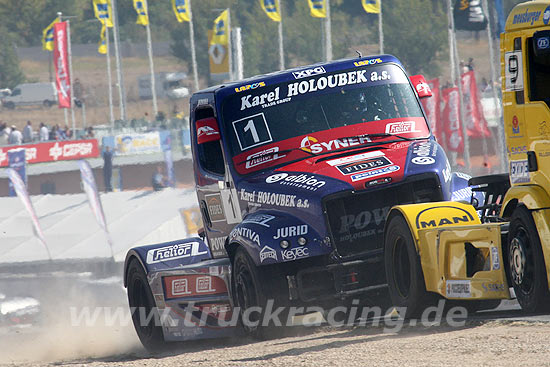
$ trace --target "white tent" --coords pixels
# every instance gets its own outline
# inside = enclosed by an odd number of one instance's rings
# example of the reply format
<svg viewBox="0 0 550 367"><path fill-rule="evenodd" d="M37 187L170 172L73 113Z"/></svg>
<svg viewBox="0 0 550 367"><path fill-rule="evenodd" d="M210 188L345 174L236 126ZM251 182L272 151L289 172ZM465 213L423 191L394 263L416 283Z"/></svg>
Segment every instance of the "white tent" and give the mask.
<svg viewBox="0 0 550 367"><path fill-rule="evenodd" d="M116 261L124 261L127 250L134 246L180 239L188 236L185 224L179 209L188 209L198 206L195 190L167 189L158 192L148 191L133 191L102 193L101 198L107 224L113 243L113 252ZM109 259L111 253L105 234L96 221L89 206L86 195L83 193L71 195L43 195L31 197L37 215L53 260L70 260L100 258ZM31 220L29 215L18 198L0 198L0 264L49 260L46 250L34 234Z"/></svg>

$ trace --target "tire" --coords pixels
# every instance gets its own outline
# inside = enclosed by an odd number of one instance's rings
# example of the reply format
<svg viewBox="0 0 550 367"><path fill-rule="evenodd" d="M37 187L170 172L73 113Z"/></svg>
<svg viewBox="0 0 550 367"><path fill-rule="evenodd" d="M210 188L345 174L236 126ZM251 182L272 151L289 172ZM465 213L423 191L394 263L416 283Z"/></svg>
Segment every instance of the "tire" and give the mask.
<svg viewBox="0 0 550 367"><path fill-rule="evenodd" d="M11 110L15 109L15 104L12 102L6 102L2 105L5 105L3 106L9 110Z"/></svg>
<svg viewBox="0 0 550 367"><path fill-rule="evenodd" d="M43 106L47 108L50 108L53 104L54 103L48 100L44 100L43 102Z"/></svg>
<svg viewBox="0 0 550 367"><path fill-rule="evenodd" d="M507 255L508 253L507 269L518 301L524 311L531 313L550 310L550 295L546 273L545 265L540 241L536 227L530 211L525 206L518 206L512 214L509 229Z"/></svg>
<svg viewBox="0 0 550 367"><path fill-rule="evenodd" d="M416 250L415 244L407 223L401 215L397 215L390 219L385 231L384 256L386 275L390 296L393 306L406 308L405 315L400 315L406 318L416 318L421 316L423 310L428 306L434 304L437 299L436 295L426 291L424 278L420 262L420 258Z"/></svg>
<svg viewBox="0 0 550 367"><path fill-rule="evenodd" d="M286 318L286 309L280 316L281 326L271 325L262 325L264 318L268 296L277 301L277 295L276 288L272 286L273 281L269 279L265 279L257 268L244 248L239 247L236 252L233 260L232 269L233 275L232 282L235 306L239 307L239 322L246 335L258 339L267 339L273 337L278 337L284 335ZM244 320L244 312L251 307L258 307L262 310L259 312L252 312L248 315L247 320ZM279 306L276 302L273 306L274 309ZM258 321L259 325L250 325Z"/></svg>
<svg viewBox="0 0 550 367"><path fill-rule="evenodd" d="M155 319L159 320L157 311L155 305L154 299L144 270L140 263L136 260L132 260L129 265L127 272L128 296L129 305L132 310L136 310L132 314L132 318L136 332L142 344L151 353L161 352L166 349L162 329L160 325L155 325ZM157 312L155 316L149 319L145 318L148 322L146 325L142 325L140 315L150 315L151 312ZM146 313L140 312L140 309L144 310Z"/></svg>

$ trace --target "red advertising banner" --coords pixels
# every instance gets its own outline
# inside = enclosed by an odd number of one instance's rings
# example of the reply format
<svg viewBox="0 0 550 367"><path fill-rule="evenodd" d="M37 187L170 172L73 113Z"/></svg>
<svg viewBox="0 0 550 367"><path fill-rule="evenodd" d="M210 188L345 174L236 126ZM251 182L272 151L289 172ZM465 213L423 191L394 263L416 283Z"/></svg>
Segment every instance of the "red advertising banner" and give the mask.
<svg viewBox="0 0 550 367"><path fill-rule="evenodd" d="M432 132L441 145L443 142L443 133L441 121L440 105L441 101L441 96L439 79L438 78L427 81L432 93L432 97L425 98L421 99L421 102L425 111Z"/></svg>
<svg viewBox="0 0 550 367"><path fill-rule="evenodd" d="M7 152L25 148L26 162L29 164L45 162L49 162L67 160L98 157L99 153L98 143L96 139L90 139L88 140L77 140L65 141L47 142L35 144L29 144L5 147L0 147L0 167L8 166Z"/></svg>
<svg viewBox="0 0 550 367"><path fill-rule="evenodd" d="M478 97L478 90L473 70L461 75L461 79L462 81L465 112L465 120L468 136L475 138L488 137L491 135L487 125L487 123L482 113L482 109L480 105L480 101Z"/></svg>
<svg viewBox="0 0 550 367"><path fill-rule="evenodd" d="M442 124L444 127L446 142L445 140L447 150L457 152L464 152L464 143L461 129L460 120L459 102L460 102L458 87L442 89L442 96L444 104L444 107L442 115Z"/></svg>
<svg viewBox="0 0 550 367"><path fill-rule="evenodd" d="M58 92L59 108L70 108L71 104L71 90L69 69L68 54L67 29L67 22L59 22L54 24L54 47L53 54L56 77L56 87Z"/></svg>

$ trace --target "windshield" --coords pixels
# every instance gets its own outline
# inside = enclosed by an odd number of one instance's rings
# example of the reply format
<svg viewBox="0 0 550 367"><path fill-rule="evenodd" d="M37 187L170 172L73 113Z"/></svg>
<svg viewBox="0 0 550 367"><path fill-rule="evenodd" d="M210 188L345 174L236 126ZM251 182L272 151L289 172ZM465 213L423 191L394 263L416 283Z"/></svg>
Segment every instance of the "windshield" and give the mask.
<svg viewBox="0 0 550 367"><path fill-rule="evenodd" d="M384 133L405 135L409 137L426 137L429 132L417 99L406 75L397 65L388 64L324 73L324 68L314 68L319 74L314 76L237 93L227 98L222 107L222 113L234 162L239 173L244 173L319 153L367 143L370 139L359 135Z"/></svg>

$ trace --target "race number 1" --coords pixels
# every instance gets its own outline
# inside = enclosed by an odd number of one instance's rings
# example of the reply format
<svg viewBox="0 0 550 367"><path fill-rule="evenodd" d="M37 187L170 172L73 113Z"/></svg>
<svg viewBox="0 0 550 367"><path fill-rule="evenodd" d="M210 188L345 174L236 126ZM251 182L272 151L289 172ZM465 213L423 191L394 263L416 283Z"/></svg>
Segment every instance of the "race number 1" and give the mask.
<svg viewBox="0 0 550 367"><path fill-rule="evenodd" d="M253 147L267 143L272 141L272 137L263 113L259 113L233 122L233 127L241 149L243 151Z"/></svg>

